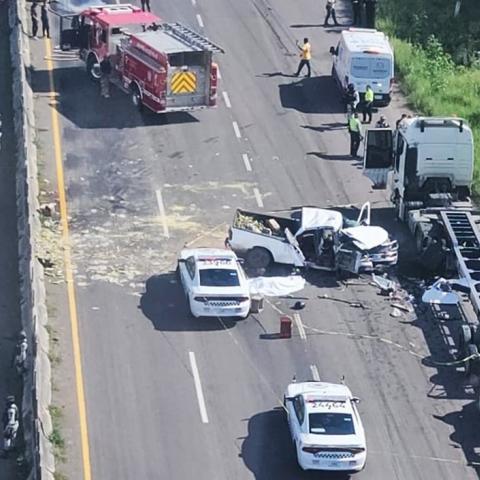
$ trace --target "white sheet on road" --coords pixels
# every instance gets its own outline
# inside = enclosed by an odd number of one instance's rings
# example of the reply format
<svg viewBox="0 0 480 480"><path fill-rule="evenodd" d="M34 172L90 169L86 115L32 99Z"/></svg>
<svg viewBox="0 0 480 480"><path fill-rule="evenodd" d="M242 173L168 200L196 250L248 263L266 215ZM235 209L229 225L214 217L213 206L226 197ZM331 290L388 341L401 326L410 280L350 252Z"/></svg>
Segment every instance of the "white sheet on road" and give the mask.
<svg viewBox="0 0 480 480"><path fill-rule="evenodd" d="M452 287L450 283L446 280L444 278L440 278L430 287L425 291L422 297L422 301L425 303L435 304L452 305L456 305L459 301L459 297L456 293L452 291Z"/></svg>
<svg viewBox="0 0 480 480"><path fill-rule="evenodd" d="M295 276L281 277L257 277L249 279L250 291L250 295L273 296L283 296L302 290L305 286L305 279L300 276L296 275Z"/></svg>

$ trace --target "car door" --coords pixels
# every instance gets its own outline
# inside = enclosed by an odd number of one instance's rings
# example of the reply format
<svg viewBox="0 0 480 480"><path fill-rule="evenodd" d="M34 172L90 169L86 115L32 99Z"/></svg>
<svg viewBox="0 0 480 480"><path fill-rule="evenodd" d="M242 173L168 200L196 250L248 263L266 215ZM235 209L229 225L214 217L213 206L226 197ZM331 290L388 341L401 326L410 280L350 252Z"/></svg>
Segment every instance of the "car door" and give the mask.
<svg viewBox="0 0 480 480"><path fill-rule="evenodd" d="M303 398L301 395L297 395L291 402L291 408L289 414L289 424L293 442L297 445L300 438L300 434L302 430L302 425L304 421L305 413L305 406Z"/></svg>
<svg viewBox="0 0 480 480"><path fill-rule="evenodd" d="M193 287L195 276L196 268L195 259L192 255L179 264L181 279L185 294L188 299Z"/></svg>
<svg viewBox="0 0 480 480"><path fill-rule="evenodd" d="M372 180L374 188L381 189L386 189L388 174L393 164L393 134L391 129L372 129L365 132L364 162L363 174Z"/></svg>
<svg viewBox="0 0 480 480"><path fill-rule="evenodd" d="M297 239L293 235L288 228L285 228L285 235L290 245L290 249L292 260L293 265L301 267L305 265L305 257L299 246Z"/></svg>

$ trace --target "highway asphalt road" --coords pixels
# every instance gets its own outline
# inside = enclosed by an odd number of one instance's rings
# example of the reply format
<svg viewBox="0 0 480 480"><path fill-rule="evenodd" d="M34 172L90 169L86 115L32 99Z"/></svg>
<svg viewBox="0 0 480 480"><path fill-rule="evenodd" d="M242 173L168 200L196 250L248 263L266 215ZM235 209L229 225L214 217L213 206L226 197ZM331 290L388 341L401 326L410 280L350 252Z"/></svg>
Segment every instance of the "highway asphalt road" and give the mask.
<svg viewBox="0 0 480 480"><path fill-rule="evenodd" d="M173 272L177 252L189 241L194 246L221 245L236 207L275 209L304 204L331 205L372 201L377 208L373 217L386 222L393 234L405 243L405 232L391 220L383 193L373 192L367 179L361 176L359 163L348 158L348 139L338 93L330 76L329 46L335 43L340 28L323 28L324 2L245 0L152 0L153 11L170 21L181 21L203 32L226 49L226 54L218 58L221 74L218 110L156 117L136 113L125 96L116 90L110 100L100 99L97 88L67 60L57 62L54 74L60 118L88 422L92 478L100 480L211 479L281 480L334 477L303 473L297 468L280 403L285 387L295 374L298 380L318 377L326 381L338 381L343 374L352 391L362 399L360 409L366 430L369 451L366 469L356 478L374 480L474 479L479 438L473 427L479 419L460 373L423 366L421 358L446 353L435 324L413 314L392 319L387 303L364 278L347 287L326 273L309 273L305 307L296 323L292 340L270 339L279 328L280 312L290 312L293 300L279 298L267 303L263 312L238 322L214 319L190 320ZM306 35L313 43L313 78L292 78L298 59L295 43ZM36 43L37 68L31 79L39 100L49 91L43 48ZM324 294L366 304L365 310L317 297ZM399 100L387 110L391 123L401 115ZM340 22L348 25L348 12L341 1L337 12ZM44 118L50 107L39 101L39 116ZM58 311L67 313L62 295L58 295ZM71 479L84 479L80 464ZM80 446L79 437L72 439L71 451ZM54 172L54 162L47 161L46 171Z"/></svg>

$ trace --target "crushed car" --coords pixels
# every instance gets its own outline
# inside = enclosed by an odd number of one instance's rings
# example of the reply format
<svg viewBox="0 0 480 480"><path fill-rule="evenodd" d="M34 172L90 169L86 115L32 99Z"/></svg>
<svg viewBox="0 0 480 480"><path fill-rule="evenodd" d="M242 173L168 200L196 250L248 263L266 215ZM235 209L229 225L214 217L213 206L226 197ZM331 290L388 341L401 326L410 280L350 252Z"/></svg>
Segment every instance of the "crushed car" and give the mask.
<svg viewBox="0 0 480 480"><path fill-rule="evenodd" d="M265 268L274 263L332 271L345 271L355 273L362 271L370 271L380 266L394 266L398 260L398 244L382 227L370 225L371 206L367 201L362 207L357 219L352 221L337 210L306 206L293 208L280 215L276 212L260 213L237 209L225 244L240 255L244 256L248 267L255 268Z"/></svg>

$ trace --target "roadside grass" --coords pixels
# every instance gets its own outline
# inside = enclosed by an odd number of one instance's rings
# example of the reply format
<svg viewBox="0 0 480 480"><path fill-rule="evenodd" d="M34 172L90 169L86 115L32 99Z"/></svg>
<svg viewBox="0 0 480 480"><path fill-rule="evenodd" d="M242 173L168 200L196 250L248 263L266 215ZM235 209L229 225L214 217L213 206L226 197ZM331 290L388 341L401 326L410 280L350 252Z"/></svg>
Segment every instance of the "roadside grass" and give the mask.
<svg viewBox="0 0 480 480"><path fill-rule="evenodd" d="M66 448L65 441L62 434L61 430L61 426L63 417L63 413L60 407L59 407L50 404L49 409L52 421L52 431L49 437L49 441L53 444L54 455L57 462L65 463L66 459Z"/></svg>
<svg viewBox="0 0 480 480"><path fill-rule="evenodd" d="M435 37L431 36L424 47L417 46L407 41L394 37L390 38L395 54L396 73L400 80L401 88L406 95L409 103L419 113L429 116L458 116L466 119L473 131L475 142L475 164L473 190L475 196L480 196L480 69L466 67L455 65L449 54L445 53L440 43ZM392 31L388 22L380 22L379 28L387 32Z"/></svg>

